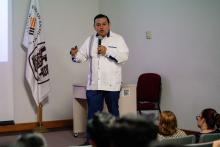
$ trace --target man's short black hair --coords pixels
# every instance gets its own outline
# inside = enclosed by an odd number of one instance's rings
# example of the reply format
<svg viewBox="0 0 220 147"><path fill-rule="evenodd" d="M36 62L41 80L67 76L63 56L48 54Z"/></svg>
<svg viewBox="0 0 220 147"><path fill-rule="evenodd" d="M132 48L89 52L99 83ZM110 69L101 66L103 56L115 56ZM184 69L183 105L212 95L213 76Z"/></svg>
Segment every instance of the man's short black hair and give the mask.
<svg viewBox="0 0 220 147"><path fill-rule="evenodd" d="M113 124L114 126L114 122L116 119L116 117L109 113L105 112L96 112L93 117L93 118L88 121L87 128L88 133L90 137L94 142L95 140L96 147L104 147L102 146L109 147L110 145L110 131Z"/></svg>
<svg viewBox="0 0 220 147"><path fill-rule="evenodd" d="M46 141L44 137L41 133L26 133L21 135L20 135L15 144L15 147L47 147L47 145Z"/></svg>
<svg viewBox="0 0 220 147"><path fill-rule="evenodd" d="M111 135L112 145L115 147L136 147L134 146L141 147L148 147L151 143L157 139L158 129L158 127L151 121L149 121L142 116L138 116L138 117L130 115L129 117L128 115L120 118L115 121L114 124L111 129Z"/></svg>
<svg viewBox="0 0 220 147"><path fill-rule="evenodd" d="M110 21L109 19L106 15L102 14L99 14L95 16L94 19L94 26L95 24L95 20L99 18L106 18L109 25Z"/></svg>

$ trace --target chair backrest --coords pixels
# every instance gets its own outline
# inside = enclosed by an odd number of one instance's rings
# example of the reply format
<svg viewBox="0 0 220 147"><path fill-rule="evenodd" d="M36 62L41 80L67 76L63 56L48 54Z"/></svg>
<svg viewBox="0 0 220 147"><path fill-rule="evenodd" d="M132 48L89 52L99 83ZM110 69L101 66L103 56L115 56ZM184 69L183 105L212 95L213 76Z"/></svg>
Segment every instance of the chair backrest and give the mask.
<svg viewBox="0 0 220 147"><path fill-rule="evenodd" d="M207 142L214 141L220 139L220 133L212 133L208 134L201 134L199 140L199 142Z"/></svg>
<svg viewBox="0 0 220 147"><path fill-rule="evenodd" d="M213 143L214 142L207 142L203 143L199 143L187 144L183 146L187 147L212 147Z"/></svg>
<svg viewBox="0 0 220 147"><path fill-rule="evenodd" d="M139 76L137 84L137 101L145 101L154 102L158 102L160 101L161 89L161 76L155 73L144 73Z"/></svg>
<svg viewBox="0 0 220 147"><path fill-rule="evenodd" d="M193 135L187 135L187 136L175 138L165 139L161 141L160 142L160 143L165 144L177 144L182 145L195 143L195 136Z"/></svg>

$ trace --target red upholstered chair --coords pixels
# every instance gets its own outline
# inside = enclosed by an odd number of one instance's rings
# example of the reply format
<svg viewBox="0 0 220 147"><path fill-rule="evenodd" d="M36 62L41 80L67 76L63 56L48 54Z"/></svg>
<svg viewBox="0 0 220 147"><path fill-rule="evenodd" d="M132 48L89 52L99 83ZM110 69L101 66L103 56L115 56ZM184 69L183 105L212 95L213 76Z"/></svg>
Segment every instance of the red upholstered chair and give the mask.
<svg viewBox="0 0 220 147"><path fill-rule="evenodd" d="M161 89L161 76L155 73L144 73L139 76L137 84L137 92L136 90L137 98L137 109L141 115L141 111L144 110L159 110L160 113L161 111L160 107Z"/></svg>

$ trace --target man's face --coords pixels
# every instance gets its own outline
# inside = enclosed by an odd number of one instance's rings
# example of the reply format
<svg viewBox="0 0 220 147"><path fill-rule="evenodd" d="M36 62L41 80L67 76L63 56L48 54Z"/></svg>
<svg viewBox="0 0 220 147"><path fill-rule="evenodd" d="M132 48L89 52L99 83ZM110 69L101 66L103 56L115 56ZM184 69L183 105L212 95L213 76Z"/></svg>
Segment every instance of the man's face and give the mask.
<svg viewBox="0 0 220 147"><path fill-rule="evenodd" d="M99 36L105 37L109 31L110 29L110 25L107 20L106 18L99 18L95 20L95 22L94 27Z"/></svg>

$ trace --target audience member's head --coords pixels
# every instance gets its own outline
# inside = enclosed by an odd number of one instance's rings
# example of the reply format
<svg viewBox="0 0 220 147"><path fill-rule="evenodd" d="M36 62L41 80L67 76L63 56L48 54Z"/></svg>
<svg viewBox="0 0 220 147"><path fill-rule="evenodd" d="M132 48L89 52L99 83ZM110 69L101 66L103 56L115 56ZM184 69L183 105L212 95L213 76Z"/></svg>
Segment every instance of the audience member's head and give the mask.
<svg viewBox="0 0 220 147"><path fill-rule="evenodd" d="M114 123L114 122L116 118L112 115L110 113L102 112L97 112L93 117L93 118L89 120L87 127L88 134L90 139L90 143L94 146L99 147L109 147L110 145L110 129Z"/></svg>
<svg viewBox="0 0 220 147"><path fill-rule="evenodd" d="M154 140L156 140L157 136L158 130L157 126L152 122L147 121L146 119L142 117L129 116L125 116L121 118L119 118L117 119L111 130L112 140L112 147L136 147L134 146L141 147L146 147Z"/></svg>
<svg viewBox="0 0 220 147"><path fill-rule="evenodd" d="M19 137L14 146L15 147L47 147L46 141L44 137L39 133L26 133L28 134L23 134Z"/></svg>
<svg viewBox="0 0 220 147"><path fill-rule="evenodd" d="M161 112L159 119L159 133L162 135L166 136L173 135L177 130L177 121L176 117L174 113L170 111L165 111Z"/></svg>
<svg viewBox="0 0 220 147"><path fill-rule="evenodd" d="M211 108L207 108L203 110L202 111L200 115L201 116L198 116L196 117L197 121L197 126L201 129L202 133L204 131L205 134L206 132L206 130L210 130L211 131L216 130L216 127L219 127L220 119L219 114L216 112L217 111Z"/></svg>

